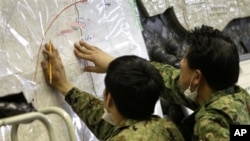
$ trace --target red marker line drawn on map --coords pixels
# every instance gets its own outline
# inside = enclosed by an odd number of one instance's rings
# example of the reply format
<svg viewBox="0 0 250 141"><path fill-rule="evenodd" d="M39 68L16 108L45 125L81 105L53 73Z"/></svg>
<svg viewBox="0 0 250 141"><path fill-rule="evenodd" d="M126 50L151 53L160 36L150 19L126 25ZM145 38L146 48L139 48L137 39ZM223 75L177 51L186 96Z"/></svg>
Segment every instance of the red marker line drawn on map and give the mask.
<svg viewBox="0 0 250 141"><path fill-rule="evenodd" d="M87 25L85 23L77 22L69 22L68 25L69 26L73 28L74 29L83 28Z"/></svg>
<svg viewBox="0 0 250 141"><path fill-rule="evenodd" d="M57 32L57 36L63 35L66 34L71 33L75 31L75 29L70 28L68 29L64 29L60 30Z"/></svg>
<svg viewBox="0 0 250 141"><path fill-rule="evenodd" d="M57 36L58 36L70 33L74 32L76 30L86 27L85 24L86 23L74 22L70 22L69 21L68 26L66 29L62 29L57 32Z"/></svg>

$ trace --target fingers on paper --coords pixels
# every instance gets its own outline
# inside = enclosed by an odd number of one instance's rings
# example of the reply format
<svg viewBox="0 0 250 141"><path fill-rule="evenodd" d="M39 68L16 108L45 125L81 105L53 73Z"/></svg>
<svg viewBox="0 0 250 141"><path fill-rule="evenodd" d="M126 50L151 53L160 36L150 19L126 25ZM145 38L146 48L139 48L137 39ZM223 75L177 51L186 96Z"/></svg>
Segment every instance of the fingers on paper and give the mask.
<svg viewBox="0 0 250 141"><path fill-rule="evenodd" d="M79 45L84 47L88 50L95 51L96 50L100 50L100 49L94 46L89 44L86 42L82 40L80 40L79 43Z"/></svg>
<svg viewBox="0 0 250 141"><path fill-rule="evenodd" d="M90 61L94 61L93 60L94 57L90 54L92 53L86 53L82 51L79 51L77 48L76 50L75 48L74 53L78 58L85 59Z"/></svg>
<svg viewBox="0 0 250 141"><path fill-rule="evenodd" d="M50 52L49 45L50 44L45 44L45 48L42 53L43 53L44 57L48 59L49 60L50 58L52 62L56 61L56 59L62 60L61 59L60 55L58 51L58 50L54 48L53 43L51 49L51 50Z"/></svg>
<svg viewBox="0 0 250 141"><path fill-rule="evenodd" d="M54 47L54 46L51 42L51 49L50 51L50 46L47 42L45 45L45 49L43 51L50 57L52 57L54 53L56 50Z"/></svg>
<svg viewBox="0 0 250 141"><path fill-rule="evenodd" d="M88 54L92 54L90 53L93 52L84 46L79 45L81 44L76 43L74 45L75 47L75 51L76 49L79 53Z"/></svg>

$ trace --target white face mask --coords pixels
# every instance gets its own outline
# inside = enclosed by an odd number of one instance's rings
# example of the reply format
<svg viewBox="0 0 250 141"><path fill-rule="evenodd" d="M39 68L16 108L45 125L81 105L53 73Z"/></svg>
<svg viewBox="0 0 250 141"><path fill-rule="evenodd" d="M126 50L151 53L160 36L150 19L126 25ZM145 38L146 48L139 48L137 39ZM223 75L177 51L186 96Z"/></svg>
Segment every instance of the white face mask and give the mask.
<svg viewBox="0 0 250 141"><path fill-rule="evenodd" d="M197 92L199 85L192 93L191 90L191 84L193 80L194 76L194 73L193 75L188 88L184 91L184 95L191 100L195 102L196 102L196 98L198 94L198 92Z"/></svg>
<svg viewBox="0 0 250 141"><path fill-rule="evenodd" d="M103 119L107 122L113 125L114 125L112 114L108 112L106 108L104 108L104 113L102 117L102 119Z"/></svg>

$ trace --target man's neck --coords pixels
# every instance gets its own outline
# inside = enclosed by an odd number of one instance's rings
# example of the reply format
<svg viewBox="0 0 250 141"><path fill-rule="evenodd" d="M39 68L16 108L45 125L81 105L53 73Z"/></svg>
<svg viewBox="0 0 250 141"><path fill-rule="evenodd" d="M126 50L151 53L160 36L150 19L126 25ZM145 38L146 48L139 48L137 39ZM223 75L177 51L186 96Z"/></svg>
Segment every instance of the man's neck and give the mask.
<svg viewBox="0 0 250 141"><path fill-rule="evenodd" d="M198 95L197 99L200 106L204 105L208 99L209 97L213 92L208 85L203 85L202 87L201 85L198 91Z"/></svg>
<svg viewBox="0 0 250 141"><path fill-rule="evenodd" d="M119 124L124 118L118 111L119 110L115 109L111 111L112 117L113 117L113 121L115 125Z"/></svg>

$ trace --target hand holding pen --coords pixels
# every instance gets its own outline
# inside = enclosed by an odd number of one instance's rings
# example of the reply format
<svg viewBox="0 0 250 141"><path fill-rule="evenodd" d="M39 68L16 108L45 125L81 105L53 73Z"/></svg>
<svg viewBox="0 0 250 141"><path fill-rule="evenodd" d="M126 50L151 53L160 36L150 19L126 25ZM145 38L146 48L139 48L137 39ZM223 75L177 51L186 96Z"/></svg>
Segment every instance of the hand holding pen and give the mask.
<svg viewBox="0 0 250 141"><path fill-rule="evenodd" d="M68 81L65 73L64 66L60 57L58 50L54 48L53 43L51 42L48 43L50 44L45 44L45 49L43 50L43 54L44 58L41 64L46 82L51 86L56 89L63 93L64 95L73 87L71 83Z"/></svg>

